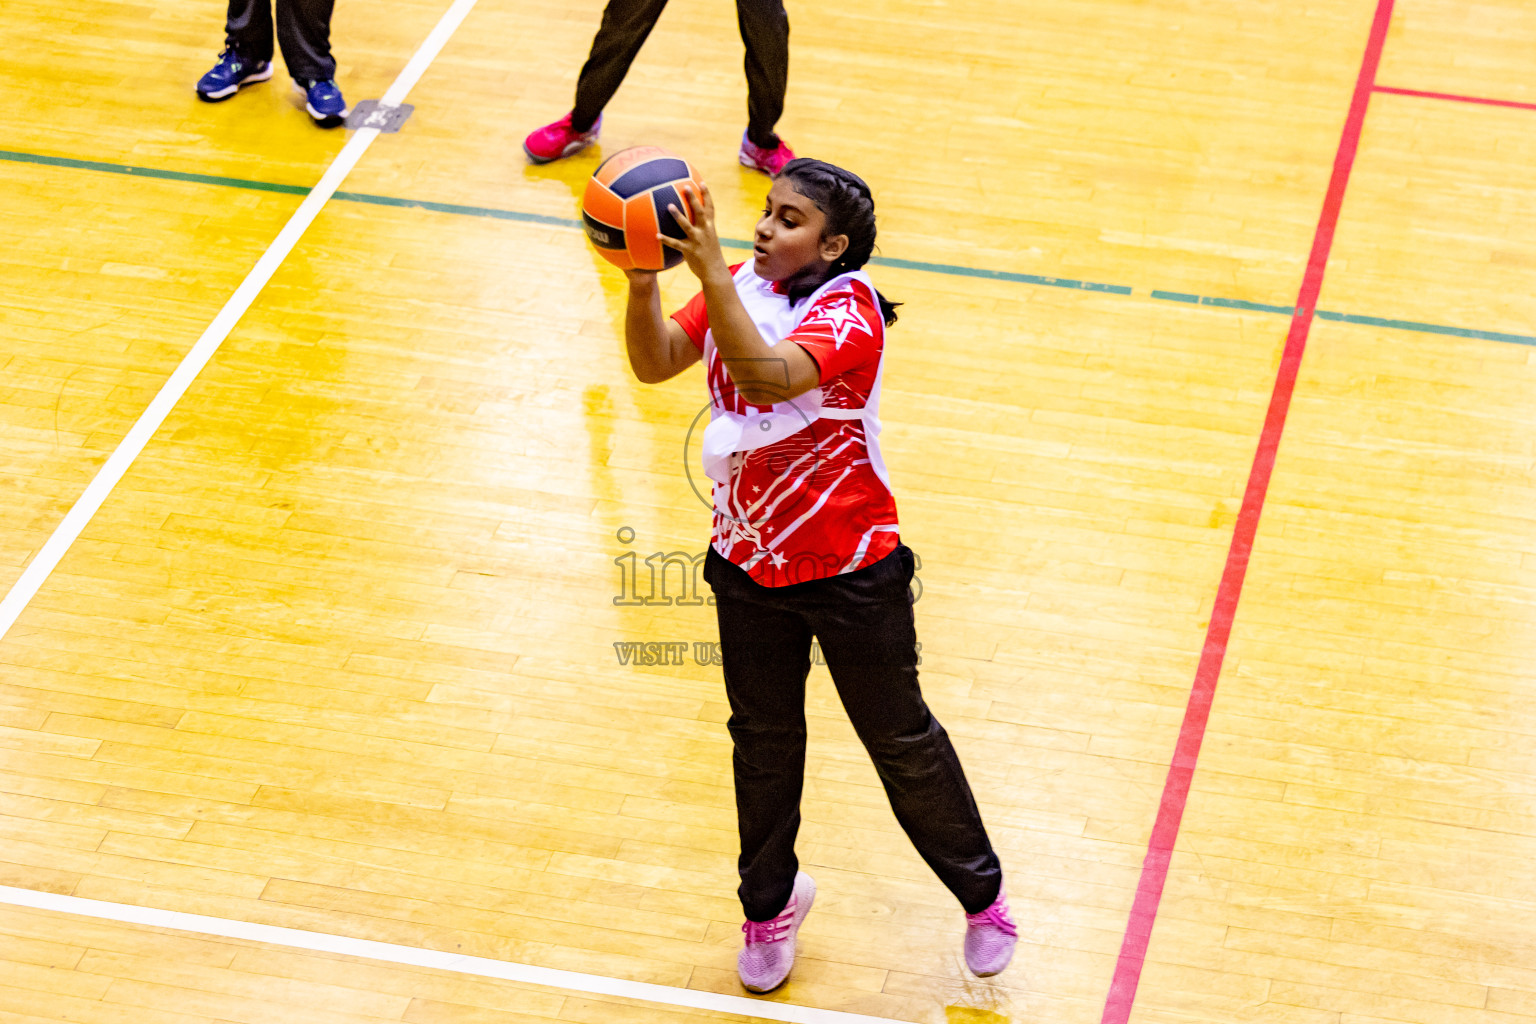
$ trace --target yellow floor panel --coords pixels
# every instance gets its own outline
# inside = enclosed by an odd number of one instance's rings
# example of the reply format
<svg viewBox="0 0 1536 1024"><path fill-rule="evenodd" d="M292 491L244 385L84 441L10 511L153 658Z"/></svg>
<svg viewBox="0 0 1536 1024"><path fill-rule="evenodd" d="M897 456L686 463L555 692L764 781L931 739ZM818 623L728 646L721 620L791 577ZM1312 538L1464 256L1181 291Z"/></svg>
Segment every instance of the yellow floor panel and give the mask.
<svg viewBox="0 0 1536 1024"><path fill-rule="evenodd" d="M275 235L299 201L294 197L0 162L0 214L7 226L7 244L0 253L0 328L6 340L0 354L0 472L0 587L9 588L30 556L53 529Z"/></svg>
<svg viewBox="0 0 1536 1024"><path fill-rule="evenodd" d="M879 207L885 256L1285 304L1294 298L1372 10L1363 4L1327 4L1298 19L1289 4L1204 5L1071 2L1002 7L982 0L943 4L901 0L874 8L790 3L792 68L782 133L800 153L842 163L871 181ZM583 184L602 157L634 144L666 145L693 160L720 199L722 235L745 239L762 200L763 177L738 166L735 157L746 119L741 46L730 5L704 0L673 0L606 113L600 148L549 166L528 167L520 150L525 133L567 112L601 5L593 2L549 12L552 5L481 3L419 86L412 129L383 141L353 179L357 190L571 217Z"/></svg>
<svg viewBox="0 0 1536 1024"><path fill-rule="evenodd" d="M677 441L699 402L694 378L657 390L627 381L613 331L613 276L596 274L580 235L564 230L339 204L328 211L0 647L17 706L50 711L9 769L34 787L15 804L0 850L17 883L116 900L423 942L448 932L469 951L650 981L735 991L734 830L718 669L620 667L614 642L714 640L708 608L616 607L623 553L701 548L708 515L688 487ZM1198 326L1232 324L1180 306L1054 291L1032 295L1019 333L994 326L1018 286L984 281L939 291L929 274L890 272L907 314L893 338L929 339L930 351L894 349L886 381L889 453L911 543L925 556L920 614L928 694L967 758L1039 957L1018 999L1057 1002L1072 1019L1092 1019L1132 890L1160 759L1173 736L1279 336L1271 318L1251 325L1270 344L1242 349L1220 334L1221 380L1200 369ZM914 1019L966 992L956 960L961 915L902 836L821 671L810 694L814 740L802 850L825 891L788 999ZM361 247L393 270L380 278L345 256ZM539 315L553 281L574 282L573 296ZM1175 398L1184 390L1209 396L1194 413Z"/></svg>
<svg viewBox="0 0 1536 1024"><path fill-rule="evenodd" d="M339 955L13 907L0 908L0 954L6 959L6 974L0 981L0 1017L11 1024L66 1020L92 1024L259 1024L278 1019L295 1024L361 1024L384 1021L412 1024L602 1024L620 1020L637 1024L685 1024L701 1020L755 1024L763 1018L703 1011L611 997L601 997Z"/></svg>
<svg viewBox="0 0 1536 1024"><path fill-rule="evenodd" d="M1536 582L1526 530L1533 498L1529 442L1536 377L1529 366L1499 358L1511 348L1490 342L1413 338L1363 327L1319 325L1299 387L1152 946L1136 1021L1262 1021L1285 1020L1514 1021L1536 1011L1535 931L1526 912L1536 894L1525 867L1536 853L1529 653L1536 634ZM1211 773L1249 777L1257 785L1240 799L1211 785ZM1391 374L1379 372L1386 348L1393 352ZM1457 356L1460 373L1442 367Z"/></svg>
<svg viewBox="0 0 1536 1024"><path fill-rule="evenodd" d="M1516 102L1536 103L1536 84L1530 81L1526 53L1531 39L1536 36L1536 10L1521 0L1487 0L1472 6L1448 0L1396 0L1392 31L1382 61L1379 83L1384 86ZM1497 172L1504 161L1489 161L1484 167Z"/></svg>
<svg viewBox="0 0 1536 1024"><path fill-rule="evenodd" d="M1536 111L1377 93L1372 98L1368 122L1319 307L1400 320L1530 335L1536 322L1536 303L1527 284L1536 261L1536 199L1527 169L1536 157ZM1515 346L1505 351L1451 346L1433 357L1447 364L1484 360L1523 362L1532 350ZM1488 384L1499 387L1498 374Z"/></svg>
<svg viewBox="0 0 1536 1024"><path fill-rule="evenodd" d="M709 607L632 603L649 555L703 551L709 515L689 484L683 441L707 397L698 371L658 388L635 383L622 356L623 280L572 227L497 214L572 218L578 189L601 157L633 143L662 143L694 159L719 196L721 234L747 238L767 180L734 163L745 114L740 45L729 4L674 0L608 112L601 149L543 168L525 164L522 135L564 112L602 4L480 2L409 97L418 108L400 134L381 136L331 202L0 645L0 884L733 994L739 933L729 738ZM1022 940L1014 968L984 983L963 970L960 911L907 843L820 667L808 692L811 743L800 854L822 887L784 1002L925 1023L1099 1022L1375 5L1369 3L923 3L790 5L794 54L784 134L801 152L847 163L876 187L884 255L931 266L871 269L901 310L885 368L882 441L918 573L924 688L959 749L1004 862ZM1530 334L1530 111L1374 94L1320 308L1453 331L1315 323L1132 1020L1221 1024L1505 1023L1536 1019L1532 793L1532 348L1465 333ZM1 160L0 588L10 582L298 204L297 195ZM744 1020L0 907L0 1016L7 1020L495 1022ZM347 136L312 128L281 75L221 105L199 104L191 87L218 51L221 4L48 6L23 0L0 9L7 151L301 186L314 183ZM1399 0L1380 83L1530 101L1516 70L1536 31L1523 7ZM381 96L448 4L384 1L337 8L334 39L349 100ZM957 274L936 264L1125 286L1118 293ZM682 643L681 665L624 664L621 644ZM468 206L459 213L358 201L358 194ZM696 289L680 270L662 285L670 309Z"/></svg>
<svg viewBox="0 0 1536 1024"><path fill-rule="evenodd" d="M215 105L199 101L194 87L223 49L225 4L212 0L177 0L149 5L111 0L87 0L62 6L42 0L9 0L0 12L0 32L6 40L6 60L0 67L0 101L8 111L4 149L305 186L314 185L324 167L346 141L345 132L316 130L278 55L274 78ZM390 0L385 17L377 5L336 5L332 38L340 83L349 101L381 97L446 7L431 0Z"/></svg>

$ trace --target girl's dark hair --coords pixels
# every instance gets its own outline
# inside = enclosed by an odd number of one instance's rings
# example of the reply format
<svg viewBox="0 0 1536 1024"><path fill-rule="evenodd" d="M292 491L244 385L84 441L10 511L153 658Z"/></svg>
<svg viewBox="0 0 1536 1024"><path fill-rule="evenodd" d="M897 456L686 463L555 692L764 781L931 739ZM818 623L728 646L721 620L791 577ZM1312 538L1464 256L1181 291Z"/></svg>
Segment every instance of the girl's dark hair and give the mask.
<svg viewBox="0 0 1536 1024"><path fill-rule="evenodd" d="M844 234L850 239L848 247L831 268L833 276L863 267L873 254L876 236L876 223L871 189L859 176L823 161L806 158L797 158L787 163L777 177L788 179L795 190L810 199L827 217L825 236ZM891 302L876 290L876 295L885 324L890 327L898 319L894 308L901 304Z"/></svg>

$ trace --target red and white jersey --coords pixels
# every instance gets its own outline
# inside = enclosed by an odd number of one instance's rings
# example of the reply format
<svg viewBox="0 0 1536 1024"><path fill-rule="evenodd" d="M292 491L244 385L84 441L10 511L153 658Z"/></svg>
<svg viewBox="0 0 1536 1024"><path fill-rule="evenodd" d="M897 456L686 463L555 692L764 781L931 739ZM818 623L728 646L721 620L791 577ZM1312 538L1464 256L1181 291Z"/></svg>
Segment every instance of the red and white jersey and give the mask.
<svg viewBox="0 0 1536 1024"><path fill-rule="evenodd" d="M877 442L884 325L874 287L862 270L840 275L794 306L778 286L757 276L750 262L732 268L736 291L769 346L788 340L800 345L815 359L820 371L821 387L771 407L750 405L741 398L714 343L702 291L673 316L704 355L711 398L711 421L704 440L706 474L714 478L712 547L766 586L783 586L841 574L869 565L890 553L899 541L896 509ZM771 365L736 368L767 391L788 376Z"/></svg>

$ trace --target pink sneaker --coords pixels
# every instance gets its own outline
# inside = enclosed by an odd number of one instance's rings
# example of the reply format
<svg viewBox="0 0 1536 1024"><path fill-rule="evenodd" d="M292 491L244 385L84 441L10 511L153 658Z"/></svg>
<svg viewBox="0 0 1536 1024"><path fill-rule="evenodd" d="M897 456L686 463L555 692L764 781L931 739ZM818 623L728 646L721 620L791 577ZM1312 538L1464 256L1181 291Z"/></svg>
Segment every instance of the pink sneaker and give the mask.
<svg viewBox="0 0 1536 1024"><path fill-rule="evenodd" d="M743 166L764 172L775 177L789 161L795 159L795 155L787 143L780 139L778 146L773 149L765 149L753 144L744 131L738 160Z"/></svg>
<svg viewBox="0 0 1536 1024"><path fill-rule="evenodd" d="M529 160L536 164L542 164L573 155L597 141L602 121L601 114L587 132L575 132L572 127L572 114L568 115L553 123L537 129L526 138L523 147Z"/></svg>
<svg viewBox="0 0 1536 1024"><path fill-rule="evenodd" d="M1005 892L1000 889L998 896L992 905L980 913L966 915L967 930L964 942L964 954L969 969L979 977L990 977L1003 971L1011 960L1017 941L1017 929L1010 916Z"/></svg>
<svg viewBox="0 0 1536 1024"><path fill-rule="evenodd" d="M792 894L782 913L767 922L744 922L745 946L738 958L738 973L743 985L753 993L767 993L781 985L790 973L796 953L796 934L814 900L816 889L813 879L807 873L799 872L796 877Z"/></svg>

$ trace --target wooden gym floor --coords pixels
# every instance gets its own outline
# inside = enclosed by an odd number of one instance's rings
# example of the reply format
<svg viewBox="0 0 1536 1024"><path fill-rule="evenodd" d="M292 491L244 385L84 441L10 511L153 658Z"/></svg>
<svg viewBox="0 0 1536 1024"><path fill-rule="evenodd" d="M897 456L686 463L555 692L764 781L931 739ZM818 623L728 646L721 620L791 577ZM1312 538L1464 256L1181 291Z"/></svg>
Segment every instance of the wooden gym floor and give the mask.
<svg viewBox="0 0 1536 1024"><path fill-rule="evenodd" d="M747 238L766 180L735 165L745 97L731 4L674 0L608 113L601 149L542 169L524 163L521 136L565 111L602 4L479 0L410 93L404 130L376 139L39 588L22 574L348 140L309 125L283 75L215 107L192 95L221 42L219 3L8 0L0 9L0 589L20 611L0 642L0 1022L524 1024L749 1020L1336 1024L1536 1021L1536 291L1536 8L1525 1L1045 0L791 4L793 62L784 134L799 151L851 166L874 183L882 222L879 286L905 304L890 336L883 435L908 543L920 553L924 688L955 739L1004 861L1022 941L1010 971L980 983L958 961L961 913L902 837L821 668L814 673L802 857L822 888L791 984L768 1000L699 1006L698 992L740 996L728 738L707 607L637 601L652 553L702 552L709 525L685 475L684 436L706 399L697 371L659 388L634 383L621 356L622 281L571 226L576 193L603 153L647 142L685 152L716 190L722 235ZM448 8L447 0L342 0L333 25L342 86L351 102L381 97ZM633 642L685 643L679 665L620 663ZM673 306L694 290L681 270L664 284Z"/></svg>

